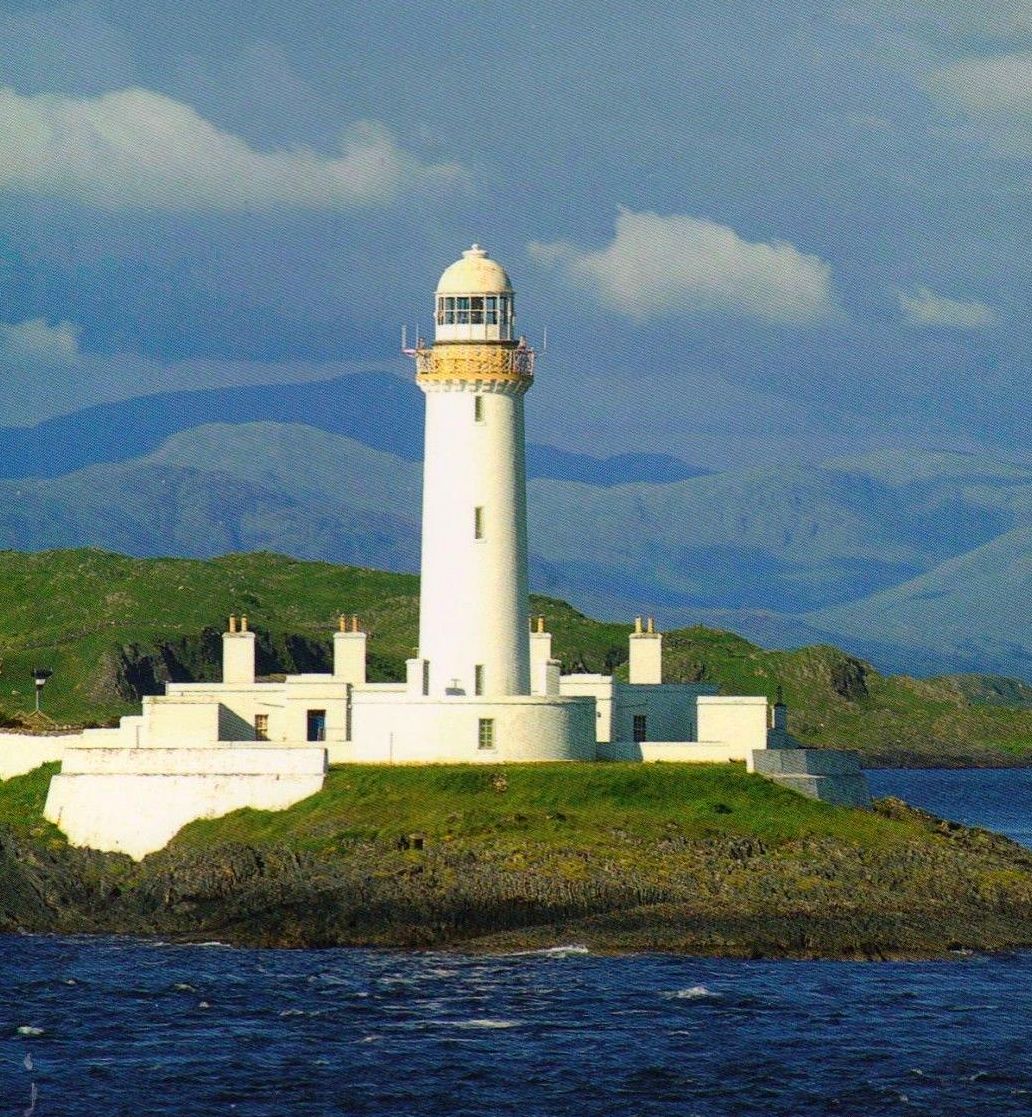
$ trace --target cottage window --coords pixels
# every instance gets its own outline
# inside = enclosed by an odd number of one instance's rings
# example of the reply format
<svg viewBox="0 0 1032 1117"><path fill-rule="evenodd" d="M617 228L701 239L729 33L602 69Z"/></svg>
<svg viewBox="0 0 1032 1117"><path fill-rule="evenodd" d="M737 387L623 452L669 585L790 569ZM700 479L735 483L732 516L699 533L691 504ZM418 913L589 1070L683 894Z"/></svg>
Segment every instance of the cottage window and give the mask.
<svg viewBox="0 0 1032 1117"><path fill-rule="evenodd" d="M494 731L494 719L479 719L478 728L478 749L483 750L495 748Z"/></svg>

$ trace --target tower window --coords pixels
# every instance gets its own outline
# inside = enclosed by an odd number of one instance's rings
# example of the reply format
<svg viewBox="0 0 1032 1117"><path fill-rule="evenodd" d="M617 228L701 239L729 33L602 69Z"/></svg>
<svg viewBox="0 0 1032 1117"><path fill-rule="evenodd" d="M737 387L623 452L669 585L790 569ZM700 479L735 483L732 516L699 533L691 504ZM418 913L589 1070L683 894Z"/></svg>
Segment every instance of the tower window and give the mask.
<svg viewBox="0 0 1032 1117"><path fill-rule="evenodd" d="M646 715L637 714L633 716L633 740L637 743L642 743L646 741L647 726Z"/></svg>
<svg viewBox="0 0 1032 1117"><path fill-rule="evenodd" d="M483 396L477 394L474 398L474 421L481 424L484 420L484 405Z"/></svg>
<svg viewBox="0 0 1032 1117"><path fill-rule="evenodd" d="M254 722L255 738L258 741L267 741L269 738L269 715L265 714L256 714Z"/></svg>
<svg viewBox="0 0 1032 1117"><path fill-rule="evenodd" d="M481 697L484 693L484 665L478 663L474 668L474 694Z"/></svg>
<svg viewBox="0 0 1032 1117"><path fill-rule="evenodd" d="M484 538L484 512L483 508L478 506L474 510L474 535L475 539L479 540Z"/></svg>
<svg viewBox="0 0 1032 1117"><path fill-rule="evenodd" d="M494 719L479 719L478 730L478 749L482 750L495 748L494 729Z"/></svg>

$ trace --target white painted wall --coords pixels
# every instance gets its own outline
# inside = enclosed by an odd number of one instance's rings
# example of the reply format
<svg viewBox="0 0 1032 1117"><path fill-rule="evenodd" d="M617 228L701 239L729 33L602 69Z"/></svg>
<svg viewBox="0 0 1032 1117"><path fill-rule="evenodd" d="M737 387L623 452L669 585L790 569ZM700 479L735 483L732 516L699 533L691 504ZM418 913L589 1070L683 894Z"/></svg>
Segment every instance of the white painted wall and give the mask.
<svg viewBox="0 0 1032 1117"><path fill-rule="evenodd" d="M28 773L46 763L61 761L67 748L82 743L81 734L36 736L12 733L0 733L0 781Z"/></svg>
<svg viewBox="0 0 1032 1117"><path fill-rule="evenodd" d="M646 742L639 745L631 741L618 741L598 745L598 760L625 761L696 763L723 763L735 761L749 761L752 752L745 746L733 743L716 743L676 741L672 742Z"/></svg>
<svg viewBox="0 0 1032 1117"><path fill-rule="evenodd" d="M350 762L391 763L495 763L539 761L593 760L595 755L593 704L575 699L528 696L491 700L460 697L414 699L357 691L353 696L353 742L350 749L335 751L334 756ZM494 748L478 748L478 726L481 718L494 720Z"/></svg>
<svg viewBox="0 0 1032 1117"><path fill-rule="evenodd" d="M525 383L421 382L426 402L419 655L429 661L429 695L440 697L452 689L473 696L475 664L483 664L485 696L526 695L530 692L523 394ZM474 538L474 509L483 508L483 539ZM483 396L483 421L475 420L474 397Z"/></svg>
<svg viewBox="0 0 1032 1117"><path fill-rule="evenodd" d="M137 860L164 847L185 824L198 819L214 818L244 807L267 810L282 810L322 789L323 773L298 775L260 774L211 774L155 775L111 772L107 774L58 775L52 780L45 816L63 831L72 845L124 853Z"/></svg>
<svg viewBox="0 0 1032 1117"><path fill-rule="evenodd" d="M213 747L189 746L131 749L116 747L70 747L64 752L61 776L110 774L163 776L240 775L296 776L321 775L325 772L325 749L318 747L292 747L253 744L249 745L218 745Z"/></svg>
<svg viewBox="0 0 1032 1117"><path fill-rule="evenodd" d="M743 760L755 749L765 749L767 745L768 703L766 697L736 696L710 696L698 698L698 738L699 742L728 743L745 750Z"/></svg>

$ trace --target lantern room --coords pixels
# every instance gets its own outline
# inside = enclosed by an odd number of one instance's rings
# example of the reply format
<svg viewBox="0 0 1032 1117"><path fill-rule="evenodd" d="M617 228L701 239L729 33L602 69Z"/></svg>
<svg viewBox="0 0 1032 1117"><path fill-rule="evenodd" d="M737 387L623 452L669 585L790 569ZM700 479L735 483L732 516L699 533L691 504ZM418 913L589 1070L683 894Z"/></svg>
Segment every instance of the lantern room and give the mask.
<svg viewBox="0 0 1032 1117"><path fill-rule="evenodd" d="M514 339L515 314L513 289L506 271L476 243L443 272L437 287L435 313L435 341L442 342L508 342Z"/></svg>

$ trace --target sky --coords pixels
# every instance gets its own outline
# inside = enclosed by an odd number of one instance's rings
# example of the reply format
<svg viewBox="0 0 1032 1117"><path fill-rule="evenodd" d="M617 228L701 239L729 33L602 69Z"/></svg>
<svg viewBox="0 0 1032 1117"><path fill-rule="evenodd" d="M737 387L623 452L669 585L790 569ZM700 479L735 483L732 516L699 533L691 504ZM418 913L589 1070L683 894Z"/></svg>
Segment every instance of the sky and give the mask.
<svg viewBox="0 0 1032 1117"><path fill-rule="evenodd" d="M1028 460L1032 205L1032 1L705 2L604 5L522 2L468 4L99 0L55 5L0 0L0 423L24 425L91 404L171 389L323 379L370 367L410 374L397 352L400 323L428 325L437 275L475 239L507 266L516 287L521 330L549 343L527 411L533 440L590 452L661 451L710 468L816 461L878 449L953 449Z"/></svg>

